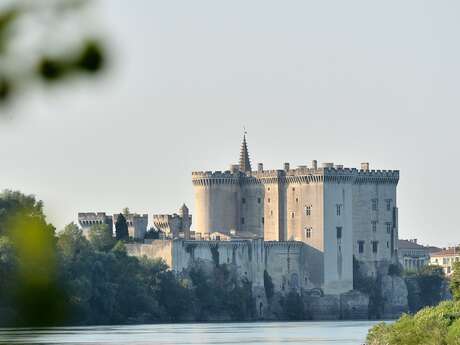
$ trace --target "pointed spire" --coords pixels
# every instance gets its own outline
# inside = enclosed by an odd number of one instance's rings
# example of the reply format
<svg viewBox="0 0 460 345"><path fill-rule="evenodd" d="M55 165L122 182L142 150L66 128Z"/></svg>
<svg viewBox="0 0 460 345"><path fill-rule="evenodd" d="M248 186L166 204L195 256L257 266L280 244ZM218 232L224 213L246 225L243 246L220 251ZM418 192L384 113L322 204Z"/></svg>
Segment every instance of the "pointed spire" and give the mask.
<svg viewBox="0 0 460 345"><path fill-rule="evenodd" d="M245 172L250 172L251 170L251 165L247 146L246 137L246 131L244 131L243 141L241 147L240 158L239 163L240 171Z"/></svg>

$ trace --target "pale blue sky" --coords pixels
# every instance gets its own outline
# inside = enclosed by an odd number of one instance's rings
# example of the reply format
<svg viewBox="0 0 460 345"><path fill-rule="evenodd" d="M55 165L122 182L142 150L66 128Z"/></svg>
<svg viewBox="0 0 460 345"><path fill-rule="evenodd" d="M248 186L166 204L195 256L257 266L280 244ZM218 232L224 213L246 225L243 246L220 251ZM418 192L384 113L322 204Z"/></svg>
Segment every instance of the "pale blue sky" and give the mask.
<svg viewBox="0 0 460 345"><path fill-rule="evenodd" d="M98 3L94 12L112 50L112 66L108 74L96 82L76 81L58 90L33 91L11 110L12 120L0 122L0 188L12 188L35 194L44 201L51 220L59 227L75 219L78 211L98 211L117 212L127 205L136 212L161 213L174 212L184 201L193 209L192 170L224 170L237 161L243 126L248 128L248 143L253 164L263 162L266 168L281 168L284 161L294 166L308 163L313 159L358 167L360 162L368 160L375 169L398 169L402 172L397 194L400 213L400 238L419 238L424 244L447 245L460 242L457 218L460 185L457 178L460 170L458 129L460 64L460 3L455 1L152 1L105 0Z"/></svg>

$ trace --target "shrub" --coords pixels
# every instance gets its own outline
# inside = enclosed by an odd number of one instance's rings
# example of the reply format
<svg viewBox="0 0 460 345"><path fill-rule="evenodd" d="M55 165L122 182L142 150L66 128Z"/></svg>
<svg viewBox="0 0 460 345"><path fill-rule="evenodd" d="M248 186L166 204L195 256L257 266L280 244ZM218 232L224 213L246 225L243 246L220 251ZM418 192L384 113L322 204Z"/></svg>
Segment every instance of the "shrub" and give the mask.
<svg viewBox="0 0 460 345"><path fill-rule="evenodd" d="M453 297L455 301L460 301L460 262L456 262L453 267L454 268L454 272L451 277L450 288Z"/></svg>
<svg viewBox="0 0 460 345"><path fill-rule="evenodd" d="M413 316L403 315L398 321L391 325L381 324L374 326L370 331L367 338L368 345L418 345L423 344L438 345L453 344L458 345L460 311L460 302L447 301L440 304L436 307L428 307L423 309Z"/></svg>

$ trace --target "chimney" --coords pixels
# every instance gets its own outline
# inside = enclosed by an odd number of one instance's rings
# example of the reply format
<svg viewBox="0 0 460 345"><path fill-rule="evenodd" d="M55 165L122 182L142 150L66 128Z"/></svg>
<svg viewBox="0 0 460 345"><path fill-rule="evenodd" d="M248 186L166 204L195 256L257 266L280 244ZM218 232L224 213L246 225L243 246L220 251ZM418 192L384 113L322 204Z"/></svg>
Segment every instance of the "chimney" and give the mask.
<svg viewBox="0 0 460 345"><path fill-rule="evenodd" d="M361 170L365 171L369 171L369 162L365 162L361 163Z"/></svg>
<svg viewBox="0 0 460 345"><path fill-rule="evenodd" d="M263 170L263 163L258 163L258 172L262 172Z"/></svg>
<svg viewBox="0 0 460 345"><path fill-rule="evenodd" d="M317 170L317 160L312 160L311 164L312 168L312 169Z"/></svg>
<svg viewBox="0 0 460 345"><path fill-rule="evenodd" d="M234 164L230 165L230 171L233 173L235 173L239 171L240 166L237 164Z"/></svg>
<svg viewBox="0 0 460 345"><path fill-rule="evenodd" d="M287 161L285 164L284 162L284 169L285 171L289 171L290 169L290 165Z"/></svg>

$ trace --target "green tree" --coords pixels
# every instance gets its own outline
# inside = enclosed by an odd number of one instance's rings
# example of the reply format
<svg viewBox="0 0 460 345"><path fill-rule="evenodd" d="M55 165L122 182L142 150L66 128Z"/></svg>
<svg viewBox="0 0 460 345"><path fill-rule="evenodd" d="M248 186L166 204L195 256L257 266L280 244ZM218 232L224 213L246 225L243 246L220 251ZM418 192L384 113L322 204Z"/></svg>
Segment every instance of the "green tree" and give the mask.
<svg viewBox="0 0 460 345"><path fill-rule="evenodd" d="M453 296L454 300L459 301L460 301L460 262L456 262L455 264L454 262L453 268L454 272L451 276L450 285L450 289Z"/></svg>
<svg viewBox="0 0 460 345"><path fill-rule="evenodd" d="M445 276L442 267L429 265L423 267L417 274L417 280L420 288L421 296L420 294L422 305L427 306L433 306L437 304L442 300L444 292L445 282Z"/></svg>
<svg viewBox="0 0 460 345"><path fill-rule="evenodd" d="M71 259L75 259L76 256L82 254L87 254L89 250L89 244L88 240L84 237L81 229L79 229L77 225L73 223L68 224L59 235L58 240L58 246L64 258Z"/></svg>
<svg viewBox="0 0 460 345"><path fill-rule="evenodd" d="M126 219L123 214L120 213L117 218L115 225L116 233L116 239L119 240L128 240L129 238L128 226L126 220Z"/></svg>
<svg viewBox="0 0 460 345"><path fill-rule="evenodd" d="M36 200L35 196L31 195L26 195L18 191L4 190L0 195L0 234L6 234L8 223L12 223L16 217L33 217L45 220L45 216L43 212L43 202Z"/></svg>
<svg viewBox="0 0 460 345"><path fill-rule="evenodd" d="M115 241L109 228L106 224L96 224L90 228L89 233L89 240L92 246L97 250L106 252L113 248Z"/></svg>
<svg viewBox="0 0 460 345"><path fill-rule="evenodd" d="M15 274L18 265L17 258L13 245L8 237L4 236L0 238L0 325L12 324L14 319L14 307L11 303L13 296L13 291L16 285Z"/></svg>

